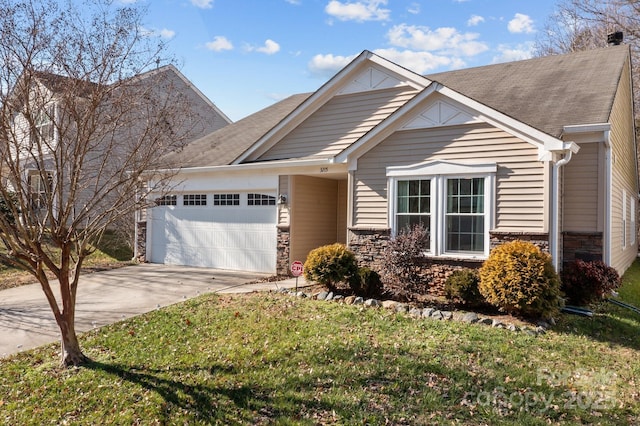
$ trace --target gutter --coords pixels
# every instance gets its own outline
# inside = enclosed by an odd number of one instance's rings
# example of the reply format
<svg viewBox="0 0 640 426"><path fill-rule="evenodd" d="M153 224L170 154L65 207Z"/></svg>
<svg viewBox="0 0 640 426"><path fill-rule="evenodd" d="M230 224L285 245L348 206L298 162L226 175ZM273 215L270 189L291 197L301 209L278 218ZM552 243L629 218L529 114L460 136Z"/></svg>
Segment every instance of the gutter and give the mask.
<svg viewBox="0 0 640 426"><path fill-rule="evenodd" d="M333 158L310 158L308 159L286 160L267 161L263 162L248 163L228 165L192 167L169 169L161 169L153 170L143 173L143 175L149 175L157 173L176 173L185 174L215 172L246 171L266 170L270 169L281 168L296 167L325 166L335 164Z"/></svg>
<svg viewBox="0 0 640 426"><path fill-rule="evenodd" d="M561 216L560 205L561 201L560 169L571 161L573 154L578 152L580 148L575 142L565 142L561 145L563 149L554 153L561 154L562 158L554 163L553 167L552 186L553 195L552 200L552 219L551 223L552 227L551 234L551 253L553 266L557 272L560 268L560 232Z"/></svg>

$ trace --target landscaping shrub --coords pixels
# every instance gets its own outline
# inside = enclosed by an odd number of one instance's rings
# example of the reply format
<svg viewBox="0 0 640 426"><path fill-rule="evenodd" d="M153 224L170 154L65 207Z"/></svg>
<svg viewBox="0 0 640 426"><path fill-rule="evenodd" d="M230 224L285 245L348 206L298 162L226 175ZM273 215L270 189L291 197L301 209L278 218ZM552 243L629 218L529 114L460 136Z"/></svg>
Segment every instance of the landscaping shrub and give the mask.
<svg viewBox="0 0 640 426"><path fill-rule="evenodd" d="M489 303L509 313L532 316L550 317L558 313L561 301L560 296L560 282L551 262L551 257L529 242L519 241L513 241L499 246L492 250L489 257L484 263L479 272L480 276L479 291Z"/></svg>
<svg viewBox="0 0 640 426"><path fill-rule="evenodd" d="M601 261L588 261L576 260L565 267L562 273L562 281L561 288L570 303L577 305L585 305L602 299L612 291L617 289L621 284L621 278L615 269L606 265Z"/></svg>
<svg viewBox="0 0 640 426"><path fill-rule="evenodd" d="M446 280L445 285L445 295L448 299L457 301L469 306L478 306L484 304L485 300L478 288L480 278L477 270L469 269L462 269L454 271Z"/></svg>
<svg viewBox="0 0 640 426"><path fill-rule="evenodd" d="M389 241L383 252L383 260L381 268L381 274L384 282L408 292L421 294L425 292L428 286L422 278L421 273L423 266L423 260L425 252L429 249L429 235L425 228L422 224L418 224L409 229L401 231L397 236Z"/></svg>
<svg viewBox="0 0 640 426"><path fill-rule="evenodd" d="M311 251L307 257L304 267L304 275L307 280L314 281L327 286L331 291L335 291L338 282L351 280L358 272L357 262L354 253L347 249L346 245L339 243L319 247Z"/></svg>
<svg viewBox="0 0 640 426"><path fill-rule="evenodd" d="M350 279L349 283L352 290L356 295L369 297L378 296L382 293L383 285L379 274L375 271L367 267L362 267L358 269L358 273Z"/></svg>

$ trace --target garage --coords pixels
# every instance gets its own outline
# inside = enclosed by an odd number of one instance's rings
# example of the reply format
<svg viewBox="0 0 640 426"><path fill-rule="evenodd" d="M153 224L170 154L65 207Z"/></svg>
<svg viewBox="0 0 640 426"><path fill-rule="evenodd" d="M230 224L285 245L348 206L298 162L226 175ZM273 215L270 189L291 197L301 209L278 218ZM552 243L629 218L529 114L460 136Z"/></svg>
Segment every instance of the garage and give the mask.
<svg viewBox="0 0 640 426"><path fill-rule="evenodd" d="M154 263L195 266L225 269L275 273L276 265L277 229L276 230L277 212L275 192L226 192L224 193L190 193L163 196L156 201L156 206L148 210L147 225L147 259Z"/></svg>

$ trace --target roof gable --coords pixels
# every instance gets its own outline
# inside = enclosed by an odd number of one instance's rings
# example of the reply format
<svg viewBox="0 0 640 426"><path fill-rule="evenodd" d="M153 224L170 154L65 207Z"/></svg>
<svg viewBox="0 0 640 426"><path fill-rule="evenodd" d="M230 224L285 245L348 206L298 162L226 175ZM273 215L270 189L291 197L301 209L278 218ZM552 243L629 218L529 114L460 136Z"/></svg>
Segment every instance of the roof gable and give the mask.
<svg viewBox="0 0 640 426"><path fill-rule="evenodd" d="M431 82L423 77L374 54L368 51L364 51L331 79L315 92L290 114L251 146L248 150L235 160L233 164L254 161L266 152L318 110L336 96L397 87L406 87L421 90Z"/></svg>

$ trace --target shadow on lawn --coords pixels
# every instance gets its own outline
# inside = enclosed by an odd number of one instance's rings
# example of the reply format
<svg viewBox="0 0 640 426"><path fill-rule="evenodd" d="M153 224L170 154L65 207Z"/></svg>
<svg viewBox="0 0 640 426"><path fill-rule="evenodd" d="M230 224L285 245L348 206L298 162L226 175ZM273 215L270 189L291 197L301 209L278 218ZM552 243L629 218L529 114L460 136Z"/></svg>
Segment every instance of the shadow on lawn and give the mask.
<svg viewBox="0 0 640 426"><path fill-rule="evenodd" d="M593 307L594 314L592 318L575 316L564 313L554 330L560 333L580 335L594 339L602 342L619 345L640 351L640 315L627 309L615 306L606 302L603 302Z"/></svg>

